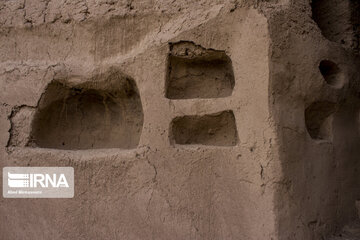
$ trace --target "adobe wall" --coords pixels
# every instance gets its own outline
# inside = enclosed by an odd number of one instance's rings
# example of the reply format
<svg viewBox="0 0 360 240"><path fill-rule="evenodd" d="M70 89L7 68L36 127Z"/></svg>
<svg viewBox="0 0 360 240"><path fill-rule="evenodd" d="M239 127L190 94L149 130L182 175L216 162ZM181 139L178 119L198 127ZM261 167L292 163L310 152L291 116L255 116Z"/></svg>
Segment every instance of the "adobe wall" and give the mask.
<svg viewBox="0 0 360 240"><path fill-rule="evenodd" d="M272 100L272 114L275 119L279 146L279 160L282 165L283 178L275 200L279 235L279 239L328 239L329 235L340 232L343 227L358 218L355 203L360 196L359 157L359 95L358 18L358 10L355 1L332 1L313 0L312 2L304 1L294 1L288 10L280 9L269 16L270 35L272 40L270 72L271 76L269 92ZM340 238L343 239L358 239L358 235L354 238Z"/></svg>
<svg viewBox="0 0 360 240"><path fill-rule="evenodd" d="M360 198L359 156L359 35L359 4L354 1L325 0L301 1L290 0L248 1L121 1L5 1L0 4L0 88L2 92L0 96L0 166L72 166L75 170L75 196L71 199L0 199L0 239L299 239L327 239L358 218L355 201Z"/></svg>
<svg viewBox="0 0 360 240"><path fill-rule="evenodd" d="M269 56L271 43L268 22L260 7L282 6L283 3L232 2L212 1L177 1L170 4L164 1L102 1L98 2L80 1L67 3L55 1L3 1L0 11L2 25L0 38L1 72L1 166L72 166L75 170L75 197L71 199L0 199L0 239L263 239L276 239L276 213L274 209L275 190L281 177L274 123L270 114L269 100L270 60Z"/></svg>

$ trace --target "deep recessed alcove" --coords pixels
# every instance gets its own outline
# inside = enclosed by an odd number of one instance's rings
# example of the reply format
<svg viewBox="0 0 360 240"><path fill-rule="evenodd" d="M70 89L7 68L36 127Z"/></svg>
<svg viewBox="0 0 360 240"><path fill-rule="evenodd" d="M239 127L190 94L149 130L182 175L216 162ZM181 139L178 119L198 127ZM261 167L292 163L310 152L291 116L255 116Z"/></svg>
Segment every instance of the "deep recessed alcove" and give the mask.
<svg viewBox="0 0 360 240"><path fill-rule="evenodd" d="M344 84L344 76L337 64L329 60L322 60L319 65L319 69L327 84L328 84L335 88L342 88Z"/></svg>
<svg viewBox="0 0 360 240"><path fill-rule="evenodd" d="M330 40L341 44L346 46L350 46L352 41L352 30L351 17L350 0L312 0L312 17L319 27L324 37Z"/></svg>
<svg viewBox="0 0 360 240"><path fill-rule="evenodd" d="M312 0L311 4L312 10L312 17L317 24L321 31L323 36L329 40L341 44L343 47L353 49L357 53L359 52L360 20L360 16L359 12L360 8L360 4L358 1L344 0Z"/></svg>
<svg viewBox="0 0 360 240"><path fill-rule="evenodd" d="M199 116L195 115L189 116L184 116L178 117L173 120L171 124L172 142L185 145L188 144L196 144L218 146L233 146L237 144L237 140L238 138L235 117L232 111L225 111L217 113Z"/></svg>
<svg viewBox="0 0 360 240"><path fill-rule="evenodd" d="M325 102L315 102L305 109L305 122L307 130L311 138L318 140L332 140L332 124L333 118L332 114L336 111L336 104L331 102L323 101Z"/></svg>
<svg viewBox="0 0 360 240"><path fill-rule="evenodd" d="M142 106L138 90L134 80L116 71L110 71L110 72L96 76L88 82L76 85L72 84L67 84L66 81L54 81L49 84L39 103L32 125L31 139L28 145L45 148L66 149L86 149L109 148L122 148L127 149L137 147L140 138L143 122L143 113Z"/></svg>
<svg viewBox="0 0 360 240"><path fill-rule="evenodd" d="M235 84L231 60L224 51L219 51L211 49L206 49L191 42L177 42L179 43L170 44L170 53L168 59L168 68L166 84L166 97L172 99L214 98L217 98L229 96L231 95Z"/></svg>

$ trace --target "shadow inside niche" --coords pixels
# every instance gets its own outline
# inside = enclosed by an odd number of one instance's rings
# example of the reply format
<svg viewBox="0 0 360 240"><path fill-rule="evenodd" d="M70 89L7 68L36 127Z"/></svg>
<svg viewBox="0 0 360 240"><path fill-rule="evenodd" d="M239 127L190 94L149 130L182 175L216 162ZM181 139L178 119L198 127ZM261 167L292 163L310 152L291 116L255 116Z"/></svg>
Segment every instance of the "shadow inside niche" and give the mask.
<svg viewBox="0 0 360 240"><path fill-rule="evenodd" d="M59 81L54 81L49 84L39 103L32 125L31 137L28 146L36 146L45 148L66 149L121 148L128 149L137 147L140 138L143 122L143 112L140 97L134 80L125 76L118 72L111 72L104 76L97 76L90 82L73 86L68 86L64 83ZM105 78L104 81L98 82L95 80Z"/></svg>
<svg viewBox="0 0 360 240"><path fill-rule="evenodd" d="M238 140L236 125L235 121L235 117L232 111L225 111L217 113L200 116L184 116L178 117L173 120L171 124L171 128L173 140L176 144L196 144L218 146L233 146L237 144L237 138Z"/></svg>
<svg viewBox="0 0 360 240"><path fill-rule="evenodd" d="M338 43L347 48L352 49L355 53L359 53L360 19L360 5L359 1L349 0L312 0L312 17L317 24L321 31L323 36L329 40Z"/></svg>
<svg viewBox="0 0 360 240"><path fill-rule="evenodd" d="M320 62L319 69L327 84L328 84L335 88L342 88L344 84L344 77L342 72L336 63L333 62L328 60L323 60Z"/></svg>
<svg viewBox="0 0 360 240"><path fill-rule="evenodd" d="M305 111L305 122L307 130L311 138L319 140L331 140L332 136L332 124L333 118L332 114L336 111L336 104L331 102L323 101L325 102L315 102L310 105Z"/></svg>
<svg viewBox="0 0 360 240"><path fill-rule="evenodd" d="M170 99L183 99L206 98L217 98L231 96L235 83L231 59L222 51L204 48L191 42L183 41L180 42L170 44L170 53L168 59L168 68L166 84L166 97Z"/></svg>

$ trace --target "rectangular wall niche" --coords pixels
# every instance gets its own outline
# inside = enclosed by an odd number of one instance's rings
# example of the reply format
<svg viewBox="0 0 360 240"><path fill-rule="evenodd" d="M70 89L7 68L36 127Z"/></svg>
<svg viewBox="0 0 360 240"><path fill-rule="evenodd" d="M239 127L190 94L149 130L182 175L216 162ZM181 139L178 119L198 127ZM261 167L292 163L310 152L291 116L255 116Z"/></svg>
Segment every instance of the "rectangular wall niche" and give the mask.
<svg viewBox="0 0 360 240"><path fill-rule="evenodd" d="M172 141L177 144L196 144L218 146L233 146L237 144L238 135L234 115L232 111L224 111L222 112L208 115L196 116L183 116L175 118L171 123Z"/></svg>
<svg viewBox="0 0 360 240"><path fill-rule="evenodd" d="M166 97L170 99L182 99L205 98L217 98L230 96L234 87L234 76L231 61L224 51L219 51L211 49L206 49L191 42L177 42L179 43L170 44L170 52L168 60L168 67L166 87Z"/></svg>

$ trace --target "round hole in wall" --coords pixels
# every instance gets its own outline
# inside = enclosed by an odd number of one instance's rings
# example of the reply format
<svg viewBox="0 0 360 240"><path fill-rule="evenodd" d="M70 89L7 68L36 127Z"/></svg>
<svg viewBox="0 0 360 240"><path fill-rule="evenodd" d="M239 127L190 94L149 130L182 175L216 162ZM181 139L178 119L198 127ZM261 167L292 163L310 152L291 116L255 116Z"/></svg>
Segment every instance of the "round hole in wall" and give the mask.
<svg viewBox="0 0 360 240"><path fill-rule="evenodd" d="M327 83L328 84L336 88L342 88L344 84L344 78L342 73L340 69L337 64L329 60L324 60L320 62L319 69L322 75Z"/></svg>

